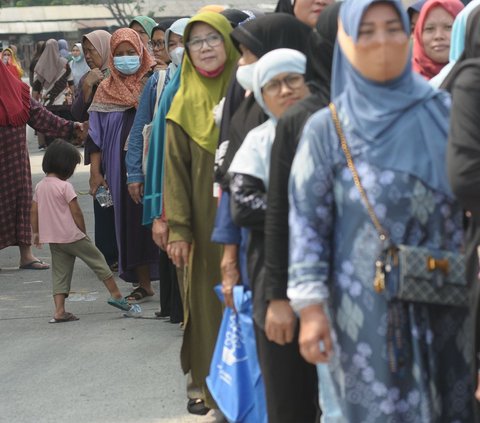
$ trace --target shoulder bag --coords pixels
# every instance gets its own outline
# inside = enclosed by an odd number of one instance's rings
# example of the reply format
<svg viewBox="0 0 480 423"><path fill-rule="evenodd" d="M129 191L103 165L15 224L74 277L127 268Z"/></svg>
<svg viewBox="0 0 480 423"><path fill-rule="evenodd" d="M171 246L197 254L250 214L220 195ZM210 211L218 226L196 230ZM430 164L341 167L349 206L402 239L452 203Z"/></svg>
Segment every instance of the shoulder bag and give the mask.
<svg viewBox="0 0 480 423"><path fill-rule="evenodd" d="M464 307L468 306L468 296L469 290L466 278L465 261L464 255L456 252L400 244L395 246L378 219L362 185L343 132L334 104L330 103L329 107L342 150L345 155L348 167L352 174L355 185L359 192L369 215L377 231L381 242L384 247L375 263L375 275L373 284L375 292L385 294L388 300L396 299L405 301Z"/></svg>

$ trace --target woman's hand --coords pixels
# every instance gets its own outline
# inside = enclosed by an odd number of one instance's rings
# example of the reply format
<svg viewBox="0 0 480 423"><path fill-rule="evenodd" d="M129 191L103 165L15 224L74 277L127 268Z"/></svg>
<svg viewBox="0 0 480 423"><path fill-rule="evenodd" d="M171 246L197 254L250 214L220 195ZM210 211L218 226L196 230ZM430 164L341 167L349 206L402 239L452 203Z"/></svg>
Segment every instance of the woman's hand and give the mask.
<svg viewBox="0 0 480 423"><path fill-rule="evenodd" d="M221 263L222 285L222 292L224 296L224 301L226 306L235 309L233 299L233 289L240 281L240 271L239 271L237 258L238 254L238 246L235 244L225 244Z"/></svg>
<svg viewBox="0 0 480 423"><path fill-rule="evenodd" d="M152 227L152 238L157 246L163 250L167 251L168 238L169 232L168 223L159 218L153 220Z"/></svg>
<svg viewBox="0 0 480 423"><path fill-rule="evenodd" d="M95 195L97 191L100 186L103 186L108 189L108 185L105 180L102 174L100 173L95 172L91 172L90 175L89 183L90 187L89 193L90 195L95 196Z"/></svg>
<svg viewBox="0 0 480 423"><path fill-rule="evenodd" d="M311 364L324 363L328 362L332 353L332 343L329 322L322 305L318 304L303 308L300 313L300 330L299 339L300 351L305 360ZM322 343L322 349L320 345Z"/></svg>
<svg viewBox="0 0 480 423"><path fill-rule="evenodd" d="M167 249L167 253L172 261L177 267L182 268L188 265L191 244L184 241L175 241L168 244Z"/></svg>
<svg viewBox="0 0 480 423"><path fill-rule="evenodd" d="M129 183L128 186L128 191L132 199L136 204L140 204L143 197L144 191L144 184L142 183Z"/></svg>
<svg viewBox="0 0 480 423"><path fill-rule="evenodd" d="M280 345L284 345L293 341L295 330L297 320L288 300L271 300L267 309L265 323L265 332L268 339Z"/></svg>

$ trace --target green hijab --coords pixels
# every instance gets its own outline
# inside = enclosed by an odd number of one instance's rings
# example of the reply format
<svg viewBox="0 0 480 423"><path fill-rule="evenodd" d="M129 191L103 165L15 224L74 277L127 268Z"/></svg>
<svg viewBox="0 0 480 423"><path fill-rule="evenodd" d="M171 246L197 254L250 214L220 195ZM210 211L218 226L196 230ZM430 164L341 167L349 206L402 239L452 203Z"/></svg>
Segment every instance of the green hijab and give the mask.
<svg viewBox="0 0 480 423"><path fill-rule="evenodd" d="M228 20L220 14L212 12L203 12L191 18L184 32L184 39L188 40L193 25L197 22L202 22L208 24L221 34L224 40L224 45L227 57L223 72L215 78L209 78L202 75L196 70L188 54L184 55L181 72L180 87L175 97L166 119L176 122L197 144L214 155L219 135L219 128L214 124L213 109L225 95L238 58L238 53L232 42L230 35L232 28Z"/></svg>
<svg viewBox="0 0 480 423"><path fill-rule="evenodd" d="M130 28L133 23L137 23L142 26L145 31L148 35L149 39L151 38L152 31L153 29L157 24L155 20L147 16L138 16L134 18L133 18L131 22L130 23Z"/></svg>

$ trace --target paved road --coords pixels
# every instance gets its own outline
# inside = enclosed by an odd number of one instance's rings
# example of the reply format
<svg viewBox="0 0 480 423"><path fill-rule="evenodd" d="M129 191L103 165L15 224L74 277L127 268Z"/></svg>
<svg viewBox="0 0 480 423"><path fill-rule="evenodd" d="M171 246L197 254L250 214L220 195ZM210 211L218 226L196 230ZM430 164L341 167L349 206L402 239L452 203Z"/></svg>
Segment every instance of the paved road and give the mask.
<svg viewBox="0 0 480 423"><path fill-rule="evenodd" d="M31 423L192 423L204 420L186 413L185 380L179 365L179 352L182 334L180 327L161 320L123 318L118 310L106 304L108 293L92 272L79 260L75 266L72 301L67 302L67 309L80 317L80 321L63 324L47 324L53 313L50 270L42 271L18 270L18 247L0 250L0 384L0 422ZM93 210L91 196L81 194L88 192L88 168L80 166L72 180L84 213L89 234L93 237ZM43 152L38 151L35 138L29 128L29 146L34 184L42 178L41 163ZM145 315L150 317L158 308L158 294L153 301L143 304ZM50 256L48 247L34 251L41 258L49 262ZM122 292L128 294L130 285L119 282ZM158 290L158 281L154 286Z"/></svg>

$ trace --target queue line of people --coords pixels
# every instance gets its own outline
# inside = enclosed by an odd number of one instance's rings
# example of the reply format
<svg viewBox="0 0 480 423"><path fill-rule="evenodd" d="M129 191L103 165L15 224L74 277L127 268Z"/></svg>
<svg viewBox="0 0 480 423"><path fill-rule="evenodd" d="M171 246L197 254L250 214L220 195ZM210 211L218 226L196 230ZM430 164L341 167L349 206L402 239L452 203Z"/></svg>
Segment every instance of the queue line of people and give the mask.
<svg viewBox="0 0 480 423"><path fill-rule="evenodd" d="M428 0L419 7L413 38L409 37L412 24L400 1L349 0L341 1L280 1L275 14L252 18L251 13L231 13L229 20L215 9L160 27L141 16L113 34L88 33L81 42L90 71L80 81L74 105L76 118L90 121L84 150L91 169L90 188L93 197L101 185L111 190L114 234L104 234L117 248L119 277L138 286L124 299L131 304L153 297L151 281L161 277L161 295L168 295L183 322L182 369L188 375L187 408L193 414L206 414L205 421L225 421L205 383L223 311L212 289L221 280L226 307L233 307L232 290L239 282L251 289L258 358L265 383L268 422L295 422L474 421L472 368L476 369L474 348L469 343L470 320L478 315L476 236L475 143L474 87L477 73L478 3L465 9L458 0ZM475 303L469 308L388 299L374 291L373 280L385 237L393 243L459 253L466 242L469 284ZM453 96L453 108L448 93L428 83L448 63L452 30L457 15L463 19L464 48L442 84ZM6 114L0 125L22 129L29 117L20 106L21 120ZM352 174L339 142L345 136L358 176ZM153 39L155 32L163 32L163 58L154 52L162 42ZM56 123L83 132L83 125L60 120ZM159 315L174 314L165 297ZM96 223L108 218L101 208L96 209ZM379 226L389 229L383 239L376 232ZM151 137L141 133L150 124ZM8 90L19 91L12 83Z"/></svg>

